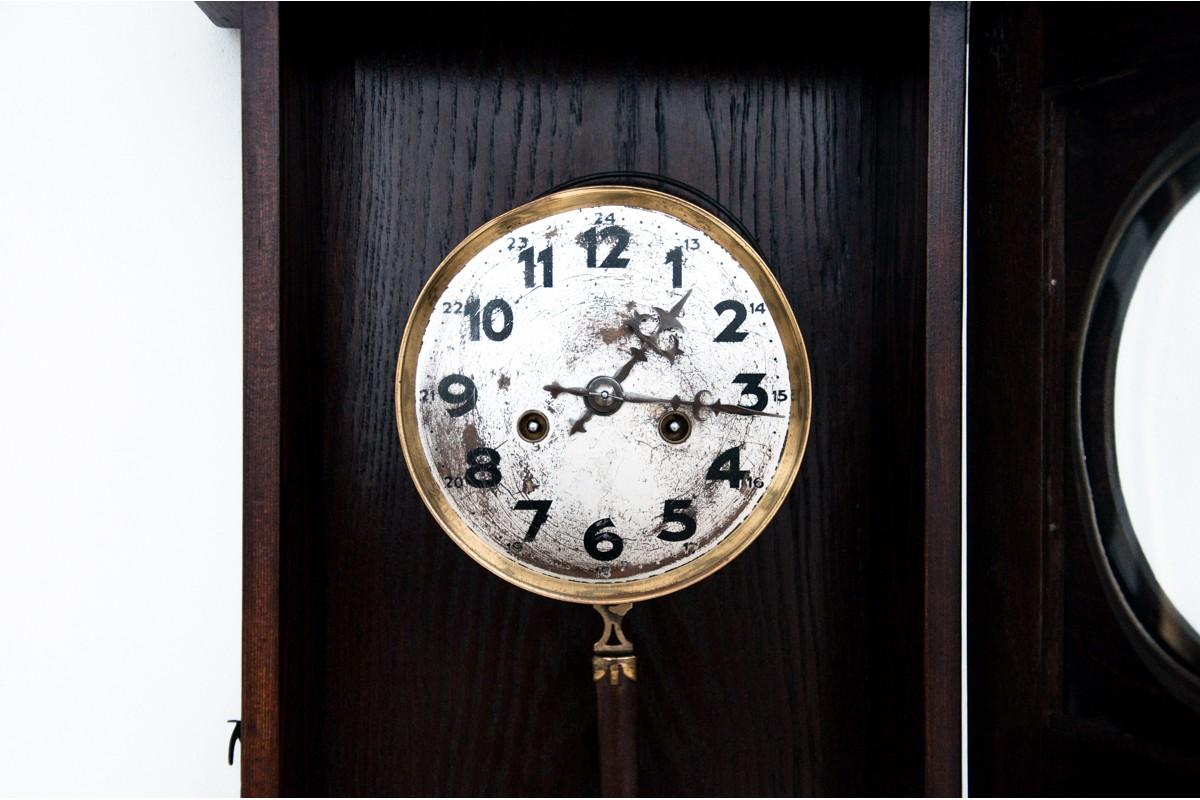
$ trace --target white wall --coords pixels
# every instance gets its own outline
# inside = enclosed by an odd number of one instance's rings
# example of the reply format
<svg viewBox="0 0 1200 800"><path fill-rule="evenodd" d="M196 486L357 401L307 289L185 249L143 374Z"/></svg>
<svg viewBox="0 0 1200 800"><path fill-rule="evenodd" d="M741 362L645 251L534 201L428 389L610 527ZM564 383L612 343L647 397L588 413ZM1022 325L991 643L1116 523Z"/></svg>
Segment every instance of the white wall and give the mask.
<svg viewBox="0 0 1200 800"><path fill-rule="evenodd" d="M224 764L229 719L240 716L241 293L239 33L215 28L192 3L55 5L0 3L0 795L237 794L237 768Z"/></svg>

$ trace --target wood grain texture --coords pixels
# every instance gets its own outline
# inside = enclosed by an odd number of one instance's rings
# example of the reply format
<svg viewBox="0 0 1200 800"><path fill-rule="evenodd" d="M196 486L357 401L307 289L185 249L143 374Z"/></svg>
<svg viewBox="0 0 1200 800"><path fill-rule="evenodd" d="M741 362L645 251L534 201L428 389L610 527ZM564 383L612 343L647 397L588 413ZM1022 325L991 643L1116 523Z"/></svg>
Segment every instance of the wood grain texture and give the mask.
<svg viewBox="0 0 1200 800"><path fill-rule="evenodd" d="M928 147L926 190L925 383L924 633L923 637L924 693L924 794L931 796L961 796L961 656L962 376L963 216L967 6L959 3L939 3L931 6L929 34Z"/></svg>
<svg viewBox="0 0 1200 800"><path fill-rule="evenodd" d="M968 653L970 794L1027 794L1039 786L1042 682L1040 633L1042 594L1040 579L1013 580L1023 570L1040 577L1042 569L1042 456L1044 448L1041 426L1042 370L1042 230L1040 216L1043 172L1040 92L1042 19L1034 7L995 9L976 6L971 13L971 138L968 147L970 199L967 362L973 366L968 372Z"/></svg>
<svg viewBox="0 0 1200 800"><path fill-rule="evenodd" d="M280 624L279 603L281 500L281 461L280 220L279 186L280 176L278 31L278 9L274 3L247 3L244 8L243 86L244 344L243 546L244 550L242 670L242 792L248 796L275 796L279 794L279 646Z"/></svg>
<svg viewBox="0 0 1200 800"><path fill-rule="evenodd" d="M1200 94L1190 77L1200 59L1200 13L1152 5L1106 7L1085 19L1055 5L997 6L973 6L970 155L968 378L968 590L971 793L983 795L1179 794L1193 792L1200 774L1195 716L1166 694L1120 632L1087 545L1070 451L1069 374L1079 337L1083 294L1114 214L1149 162L1200 113Z"/></svg>
<svg viewBox="0 0 1200 800"><path fill-rule="evenodd" d="M957 602L930 597L945 574L927 570L926 518L959 445L930 473L925 461L956 411L928 406L927 360L944 358L943 323L932 318L951 301L948 209L930 199L926 181L953 181L953 171L926 159L954 157L950 128L927 134L933 110L954 113L952 90L930 100L929 10L922 6L877 10L867 20L851 9L810 6L802 33L747 18L722 26L684 22L670 37L636 27L581 37L596 20L566 12L527 28L496 8L446 19L446 11L359 7L338 15L296 4L281 12L280 343L280 406L282 529L279 563L279 790L289 794L586 795L599 792L594 696L587 664L598 627L592 611L531 596L491 576L464 556L428 517L404 469L392 413L393 369L402 328L417 291L444 254L476 226L570 177L614 168L658 172L686 181L726 204L754 233L796 311L813 359L814 429L799 480L775 522L737 562L698 586L635 608L626 624L639 650L641 790L652 795L918 794L943 776L950 743L941 740L944 678L924 679L927 659L944 665L946 639L930 648L921 633L940 623L957 630ZM271 625L270 606L248 610L248 631ZM944 18L937 33L951 61L955 50ZM945 527L939 527L937 571L946 568ZM927 273L930 248L943 259ZM953 363L933 384L952 379Z"/></svg>

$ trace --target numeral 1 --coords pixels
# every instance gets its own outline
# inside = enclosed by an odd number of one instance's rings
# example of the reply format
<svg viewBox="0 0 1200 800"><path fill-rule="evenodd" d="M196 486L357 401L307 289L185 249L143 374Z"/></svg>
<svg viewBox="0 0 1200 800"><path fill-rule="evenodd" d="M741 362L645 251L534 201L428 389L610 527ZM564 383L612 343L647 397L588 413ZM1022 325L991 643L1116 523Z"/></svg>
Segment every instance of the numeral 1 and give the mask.
<svg viewBox="0 0 1200 800"><path fill-rule="evenodd" d="M667 253L665 263L672 265L672 284L673 288L681 288L682 284L682 278L683 256L681 247L675 247Z"/></svg>

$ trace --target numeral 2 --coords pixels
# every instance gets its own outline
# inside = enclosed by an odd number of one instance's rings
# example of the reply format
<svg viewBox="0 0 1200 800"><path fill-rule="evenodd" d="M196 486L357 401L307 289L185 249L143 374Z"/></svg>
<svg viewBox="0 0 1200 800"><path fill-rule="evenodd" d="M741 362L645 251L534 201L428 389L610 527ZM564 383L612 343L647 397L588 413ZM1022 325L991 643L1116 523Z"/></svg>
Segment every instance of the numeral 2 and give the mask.
<svg viewBox="0 0 1200 800"><path fill-rule="evenodd" d="M747 312L744 305L734 300L724 300L714 306L714 310L720 315L727 311L732 311L734 315L733 320L727 325L725 329L714 338L714 342L742 342L746 337L748 333L738 330L747 317Z"/></svg>
<svg viewBox="0 0 1200 800"><path fill-rule="evenodd" d="M611 225L598 231L594 228L590 228L583 233L583 237L587 251L587 267L604 269L625 268L629 259L620 257L628 243L630 236L627 230L619 226ZM612 248L602 262L597 265L597 251L600 240L607 242L614 240Z"/></svg>

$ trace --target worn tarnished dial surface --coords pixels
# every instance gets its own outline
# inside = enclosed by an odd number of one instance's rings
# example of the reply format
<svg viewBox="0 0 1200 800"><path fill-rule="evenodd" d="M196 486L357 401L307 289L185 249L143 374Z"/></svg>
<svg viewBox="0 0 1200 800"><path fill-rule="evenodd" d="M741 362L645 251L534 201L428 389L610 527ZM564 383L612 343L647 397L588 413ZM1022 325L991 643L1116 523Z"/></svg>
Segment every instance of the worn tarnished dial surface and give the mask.
<svg viewBox="0 0 1200 800"><path fill-rule="evenodd" d="M808 366L793 318L765 269L730 231L691 205L650 191L587 189L548 198L541 213L529 205L484 227L450 256L426 288L406 332L398 375L397 407L406 456L427 502L461 546L492 569L538 592L585 601L631 596L652 583L655 594L668 590L676 571L682 583L697 579L696 563L708 558L765 502L776 507L795 473L807 428ZM745 544L719 554L723 563Z"/></svg>

